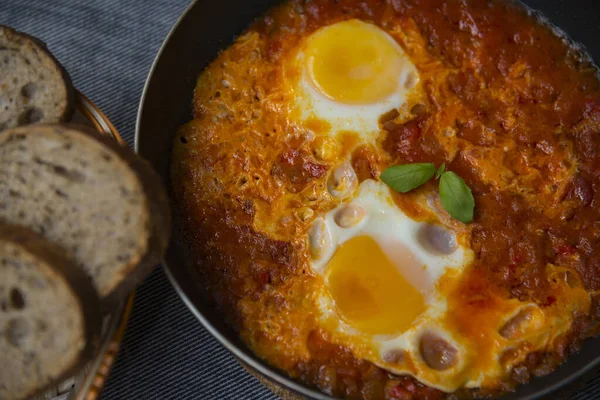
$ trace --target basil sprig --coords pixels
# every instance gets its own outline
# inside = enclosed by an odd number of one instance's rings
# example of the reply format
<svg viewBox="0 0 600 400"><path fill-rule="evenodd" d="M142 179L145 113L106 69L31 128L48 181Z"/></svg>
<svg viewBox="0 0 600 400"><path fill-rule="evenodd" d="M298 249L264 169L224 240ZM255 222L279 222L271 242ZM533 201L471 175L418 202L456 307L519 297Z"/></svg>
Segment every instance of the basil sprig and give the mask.
<svg viewBox="0 0 600 400"><path fill-rule="evenodd" d="M398 192L404 193L414 189L420 186L429 180L434 174L436 170L433 163L415 163L413 164L408 164L392 166L386 169L381 175L381 180L393 189Z"/></svg>
<svg viewBox="0 0 600 400"><path fill-rule="evenodd" d="M440 176L444 173L445 169L445 163L442 163L440 167L437 170L435 174L435 178L436 180L440 178Z"/></svg>
<svg viewBox="0 0 600 400"><path fill-rule="evenodd" d="M435 175L435 179L439 179L439 192L441 203L445 210L454 218L464 223L472 222L475 203L471 190L462 179L456 173L449 171L445 171L445 162L436 170L434 163L415 163L413 164L405 164L388 167L380 176L381 180L395 191L404 193L414 189L424 184Z"/></svg>
<svg viewBox="0 0 600 400"><path fill-rule="evenodd" d="M472 222L473 218L473 213L475 204L473 196L471 191L462 178L453 172L448 171L441 174L439 182L439 192L441 203L445 210L454 218L464 223Z"/></svg>

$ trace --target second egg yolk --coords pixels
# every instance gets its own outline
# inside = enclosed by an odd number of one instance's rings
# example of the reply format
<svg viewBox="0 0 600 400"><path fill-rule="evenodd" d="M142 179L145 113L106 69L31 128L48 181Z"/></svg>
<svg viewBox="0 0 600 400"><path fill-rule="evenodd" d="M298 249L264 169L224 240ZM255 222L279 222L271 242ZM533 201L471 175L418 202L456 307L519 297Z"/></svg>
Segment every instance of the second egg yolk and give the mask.
<svg viewBox="0 0 600 400"><path fill-rule="evenodd" d="M330 294L340 315L351 325L362 332L369 334L395 334L405 332L412 323L425 309L425 303L423 295L410 283L404 278L399 269L386 255L371 236L357 236L344 243L339 247L327 266L326 279Z"/></svg>

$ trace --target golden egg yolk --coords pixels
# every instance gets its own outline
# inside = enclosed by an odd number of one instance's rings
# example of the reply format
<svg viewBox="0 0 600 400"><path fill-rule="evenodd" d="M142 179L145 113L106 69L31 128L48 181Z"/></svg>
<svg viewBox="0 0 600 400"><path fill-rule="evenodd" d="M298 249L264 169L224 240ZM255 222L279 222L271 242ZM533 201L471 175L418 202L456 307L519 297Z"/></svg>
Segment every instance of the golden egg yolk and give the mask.
<svg viewBox="0 0 600 400"><path fill-rule="evenodd" d="M423 295L403 277L399 270L384 253L374 239L369 236L356 236L341 245L328 264L325 276L329 291L338 312L350 325L367 334L394 334L401 333L407 330L415 318L423 312L425 307Z"/></svg>
<svg viewBox="0 0 600 400"><path fill-rule="evenodd" d="M388 34L371 24L355 20L349 20L328 26L319 30L310 37L306 49L309 74L313 83L322 94L336 101L347 103L371 103L386 98L398 89L401 69L411 64L397 43Z"/></svg>

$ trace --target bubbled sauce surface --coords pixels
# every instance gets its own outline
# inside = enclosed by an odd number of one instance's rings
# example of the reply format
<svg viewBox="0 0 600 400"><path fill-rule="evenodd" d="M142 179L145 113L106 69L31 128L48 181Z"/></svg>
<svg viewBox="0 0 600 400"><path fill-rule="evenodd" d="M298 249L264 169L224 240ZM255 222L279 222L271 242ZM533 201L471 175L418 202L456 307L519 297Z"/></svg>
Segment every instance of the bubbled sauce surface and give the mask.
<svg viewBox="0 0 600 400"><path fill-rule="evenodd" d="M194 119L176 134L172 168L173 191L188 262L201 273L206 293L246 342L261 357L287 373L336 396L372 399L470 397L504 391L554 369L585 338L597 334L600 314L596 293L600 287L600 198L600 87L596 70L558 36L507 1L394 0L384 1L291 1L262 17L199 76L194 99ZM389 165L410 162L446 162L447 169L458 173L472 189L476 204L474 221L471 225L471 246L477 256L449 303L454 324L473 337L494 311L496 297L532 302L555 313L568 312L573 319L571 329L544 349L529 354L500 381L490 382L482 390L461 390L451 395L426 387L411 378L394 376L366 361L357 360L348 349L334 343L313 314L315 286L321 283L309 272L305 233L316 214L335 208L336 200L326 196L326 178L347 148L329 142L316 122L311 127L288 120L289 96L284 80L283 62L302 39L319 27L350 18L373 22L396 39L418 67L426 97L418 107L412 107L410 121L384 123L376 146L361 145L351 151L352 164L360 180L375 178ZM419 219L419 210L403 209ZM563 278L569 285L557 288ZM591 304L581 299L584 292Z"/></svg>

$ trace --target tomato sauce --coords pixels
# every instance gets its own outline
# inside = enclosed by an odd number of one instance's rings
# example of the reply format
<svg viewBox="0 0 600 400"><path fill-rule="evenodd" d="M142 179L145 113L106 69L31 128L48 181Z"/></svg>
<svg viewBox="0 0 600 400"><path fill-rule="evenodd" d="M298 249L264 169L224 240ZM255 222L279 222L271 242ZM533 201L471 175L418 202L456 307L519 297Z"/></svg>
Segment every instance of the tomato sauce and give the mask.
<svg viewBox="0 0 600 400"><path fill-rule="evenodd" d="M600 87L597 68L568 41L519 6L508 1L466 0L295 0L274 9L254 23L241 42L211 65L199 80L194 101L194 120L177 132L172 168L173 192L180 225L181 244L191 266L201 273L201 284L209 298L255 352L290 375L336 396L370 399L417 399L468 398L503 392L553 370L587 337L598 335L600 315L600 165ZM472 288L493 283L494 290L506 296L550 308L556 300L552 283L547 278L547 264L564 267L571 285L583 287L592 297L591 311L578 316L570 332L545 351L529 354L504 382L492 388L445 393L425 386L412 378L394 376L368 362L356 359L345 347L331 343L326 332L319 329L313 316L296 312L310 294L312 276L306 266L306 244L297 238L315 213L332 207L319 194L323 189L323 178L333 164L307 143L311 141L277 119L277 94L268 89L282 78L271 66L303 37L321 26L353 17L374 23L396 38L418 68L426 89L426 98L411 110L412 116L406 123L394 123L395 113L382 121L381 154L362 146L351 154L359 179L377 178L386 165L411 162L433 162L459 174L473 191L476 205L470 243L476 255ZM222 71L239 72L252 88L229 95L220 89ZM247 72L232 71L248 59L257 67ZM267 226L268 215L282 215L278 227ZM261 234L258 228L271 229L272 235ZM297 140L284 141L284 132Z"/></svg>

